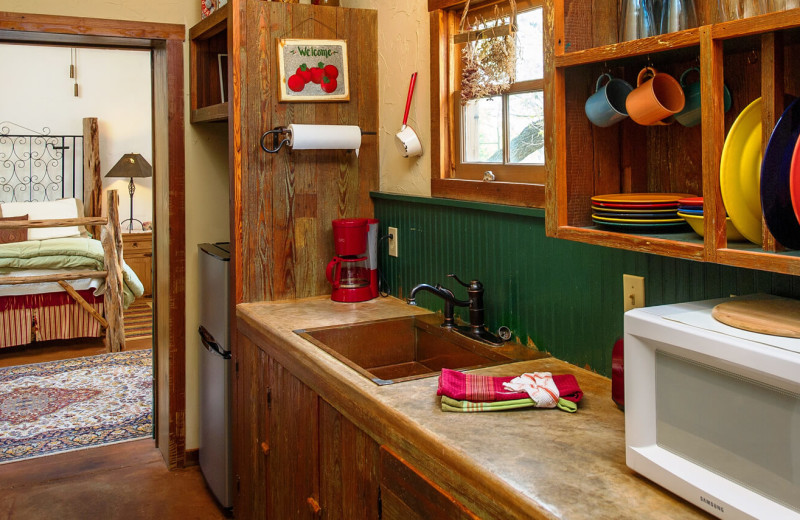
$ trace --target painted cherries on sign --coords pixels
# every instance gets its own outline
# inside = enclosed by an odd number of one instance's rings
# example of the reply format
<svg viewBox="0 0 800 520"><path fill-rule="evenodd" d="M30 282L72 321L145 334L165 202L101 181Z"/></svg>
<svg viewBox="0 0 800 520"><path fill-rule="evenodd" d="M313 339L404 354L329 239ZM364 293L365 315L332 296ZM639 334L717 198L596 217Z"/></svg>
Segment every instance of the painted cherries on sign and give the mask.
<svg viewBox="0 0 800 520"><path fill-rule="evenodd" d="M337 79L339 75L339 70L335 65L318 62L317 66L309 68L306 62L296 69L296 73L289 77L287 81L288 87L295 92L302 92L308 83L313 83L318 85L322 92L331 93L335 91L337 87Z"/></svg>

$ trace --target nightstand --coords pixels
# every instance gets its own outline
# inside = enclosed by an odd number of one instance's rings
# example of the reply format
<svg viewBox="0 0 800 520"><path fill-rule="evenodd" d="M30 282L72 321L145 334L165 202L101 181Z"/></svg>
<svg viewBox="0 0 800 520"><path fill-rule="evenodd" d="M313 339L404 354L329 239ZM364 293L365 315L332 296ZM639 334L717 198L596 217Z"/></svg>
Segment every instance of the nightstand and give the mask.
<svg viewBox="0 0 800 520"><path fill-rule="evenodd" d="M148 231L144 232L122 233L123 251L123 257L128 266L136 273L144 287L144 297L152 297L152 232Z"/></svg>

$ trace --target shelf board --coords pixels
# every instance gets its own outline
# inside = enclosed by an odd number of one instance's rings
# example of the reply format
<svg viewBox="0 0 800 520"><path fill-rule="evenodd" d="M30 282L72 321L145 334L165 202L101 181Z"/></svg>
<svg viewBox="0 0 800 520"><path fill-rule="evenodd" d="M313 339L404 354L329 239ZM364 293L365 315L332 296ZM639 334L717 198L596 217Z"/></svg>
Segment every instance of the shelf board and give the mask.
<svg viewBox="0 0 800 520"><path fill-rule="evenodd" d="M746 249L734 248L734 244L730 244L728 248L717 250L715 263L749 269L764 270L771 272L791 275L800 276L800 251L789 251L777 253L766 252L755 246Z"/></svg>
<svg viewBox="0 0 800 520"><path fill-rule="evenodd" d="M756 35L772 31L792 29L800 27L800 8L777 12L744 19L715 24L712 25L712 38L717 39L726 39L745 36Z"/></svg>
<svg viewBox="0 0 800 520"><path fill-rule="evenodd" d="M201 123L227 121L228 117L228 102L227 102L217 104L199 108L191 111L190 118L190 123Z"/></svg>
<svg viewBox="0 0 800 520"><path fill-rule="evenodd" d="M564 67L618 60L622 57L626 58L650 54L662 53L667 50L678 49L700 45L700 33L698 27L687 30L640 39L612 44L579 51L569 52L554 57L556 67Z"/></svg>
<svg viewBox="0 0 800 520"><path fill-rule="evenodd" d="M557 238L616 248L693 260L702 261L704 253L704 244L698 236L691 232L679 233L649 234L630 234L610 231L596 227L586 227L560 226L557 231Z"/></svg>
<svg viewBox="0 0 800 520"><path fill-rule="evenodd" d="M195 25L189 29L189 38L192 40L200 40L207 39L221 32L227 28L227 22L230 2L215 11Z"/></svg>

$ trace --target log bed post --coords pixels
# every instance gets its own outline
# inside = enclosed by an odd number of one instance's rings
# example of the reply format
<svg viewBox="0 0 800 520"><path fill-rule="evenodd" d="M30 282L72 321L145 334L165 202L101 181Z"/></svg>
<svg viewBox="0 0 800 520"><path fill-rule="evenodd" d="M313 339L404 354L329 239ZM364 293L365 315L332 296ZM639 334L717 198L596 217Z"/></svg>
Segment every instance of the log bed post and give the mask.
<svg viewBox="0 0 800 520"><path fill-rule="evenodd" d="M102 193L102 181L100 173L99 140L98 118L92 117L83 119L83 160L84 164L83 175L83 193L84 217L101 217ZM100 226L87 226L88 230L94 238L100 237Z"/></svg>
<svg viewBox="0 0 800 520"><path fill-rule="evenodd" d="M125 343L123 317L123 277L121 264L122 252L122 244L120 224L118 209L118 195L116 190L108 190L105 209L108 220L101 233L101 240L105 254L106 264L105 268L107 272L104 300L105 313L108 326L106 330L106 343L108 352L118 352L124 349Z"/></svg>

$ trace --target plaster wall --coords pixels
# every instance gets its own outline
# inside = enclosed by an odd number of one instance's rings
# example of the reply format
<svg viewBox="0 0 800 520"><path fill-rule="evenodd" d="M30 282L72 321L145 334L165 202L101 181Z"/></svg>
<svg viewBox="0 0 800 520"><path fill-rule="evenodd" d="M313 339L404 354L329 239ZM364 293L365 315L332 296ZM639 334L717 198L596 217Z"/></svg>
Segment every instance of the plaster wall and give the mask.
<svg viewBox="0 0 800 520"><path fill-rule="evenodd" d="M229 234L229 199L227 153L227 128L226 124L189 125L189 49L188 40L184 44L184 99L186 182L186 372L186 449L196 449L199 442L198 369L198 348L196 335L199 320L197 243L227 241ZM142 0L138 2L123 0L3 0L1 10L15 12L183 24L188 29L200 20L200 0Z"/></svg>
<svg viewBox="0 0 800 520"><path fill-rule="evenodd" d="M0 118L32 130L28 131L8 123L9 133L47 133L51 135L82 135L83 117L94 117L98 118L101 172L104 190L115 189L120 193L120 218L127 219L130 215L129 179L104 178L106 174L125 153L139 153L152 165L151 73L150 53L138 50L80 48L76 50L77 75L79 95L73 96L73 80L69 76L71 47L55 46L0 44L0 61L6 70L13 72L4 79L4 94L0 99ZM134 207L133 217L143 222L152 220L152 178L136 178L135 182ZM75 168L79 174L82 153Z"/></svg>
<svg viewBox="0 0 800 520"><path fill-rule="evenodd" d="M342 6L355 8L374 9L378 12L379 121L380 171L380 191L387 192L430 197L430 183L431 161L430 151L431 133L430 110L430 35L427 2L416 0L341 0ZM408 90L410 77L414 72L418 73L408 121L408 125L415 130L422 144L423 155L416 158L404 158L397 149L395 135L401 128Z"/></svg>

